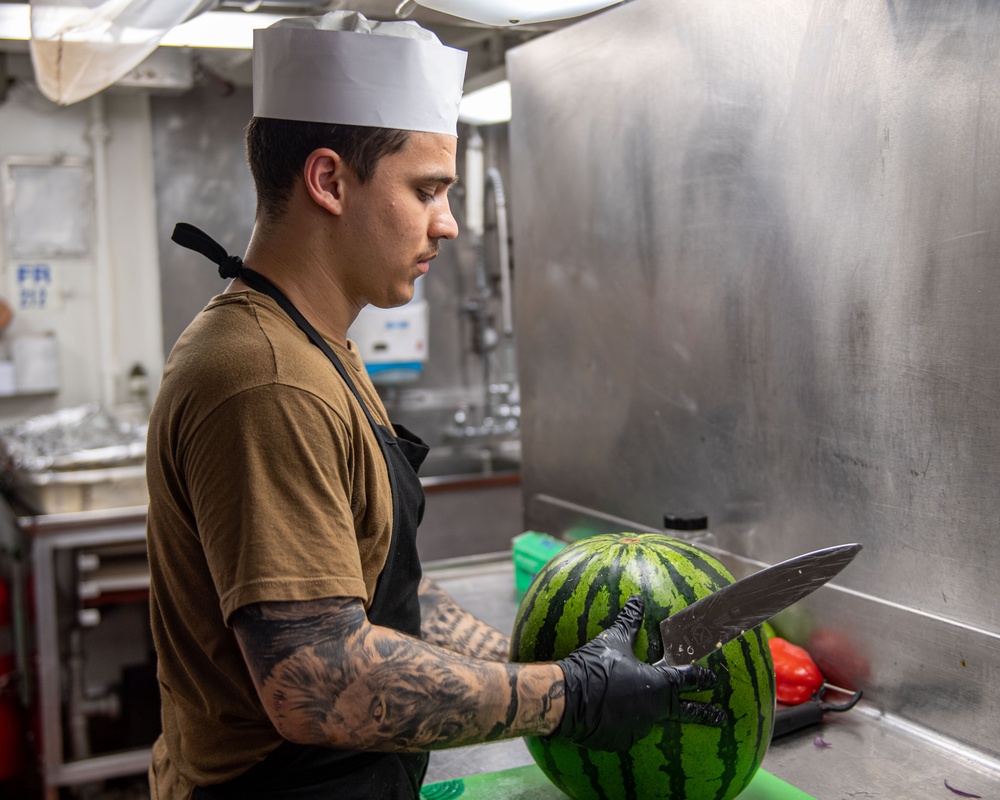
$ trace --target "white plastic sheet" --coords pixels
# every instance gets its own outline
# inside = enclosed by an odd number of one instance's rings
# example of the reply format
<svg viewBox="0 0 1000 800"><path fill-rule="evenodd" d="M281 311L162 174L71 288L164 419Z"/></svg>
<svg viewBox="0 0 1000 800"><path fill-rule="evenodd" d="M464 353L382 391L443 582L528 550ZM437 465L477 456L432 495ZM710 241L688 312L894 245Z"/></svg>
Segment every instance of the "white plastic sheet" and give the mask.
<svg viewBox="0 0 1000 800"><path fill-rule="evenodd" d="M31 53L37 83L43 94L52 101L66 106L92 96L111 85L137 66L156 48L164 35L177 25L217 4L219 0L31 0Z"/></svg>

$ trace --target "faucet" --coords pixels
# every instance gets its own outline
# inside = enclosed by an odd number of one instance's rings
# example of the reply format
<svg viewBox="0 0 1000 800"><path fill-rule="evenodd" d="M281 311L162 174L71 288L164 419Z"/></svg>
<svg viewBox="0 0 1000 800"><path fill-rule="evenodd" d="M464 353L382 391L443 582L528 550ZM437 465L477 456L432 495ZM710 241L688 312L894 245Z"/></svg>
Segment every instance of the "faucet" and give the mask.
<svg viewBox="0 0 1000 800"><path fill-rule="evenodd" d="M469 406L465 403L460 404L454 413L451 424L445 430L446 439L459 439L507 438L516 436L520 429L520 413L519 390L517 384L503 383L492 383L487 386L485 411L477 424Z"/></svg>
<svg viewBox="0 0 1000 800"><path fill-rule="evenodd" d="M472 321L472 351L481 357L483 388L482 412L479 424L472 423L469 404L460 405L445 433L448 438L457 439L514 436L519 432L520 404L514 356L510 258L506 201L501 173L497 168L484 169L483 140L477 127L472 126L466 153L467 190L466 195L466 224L475 253L476 296L466 301L461 309ZM484 213L487 187L491 190L496 216L499 256L501 329L497 331L490 311L490 303L494 295L487 272L484 240L485 226ZM493 355L499 348L501 357L500 374L494 377Z"/></svg>

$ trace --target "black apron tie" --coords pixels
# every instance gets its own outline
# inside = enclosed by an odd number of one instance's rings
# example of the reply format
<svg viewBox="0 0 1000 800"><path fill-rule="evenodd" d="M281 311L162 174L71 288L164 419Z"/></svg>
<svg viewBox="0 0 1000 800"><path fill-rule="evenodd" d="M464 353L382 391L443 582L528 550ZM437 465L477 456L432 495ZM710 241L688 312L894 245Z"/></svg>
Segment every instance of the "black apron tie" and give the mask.
<svg viewBox="0 0 1000 800"><path fill-rule="evenodd" d="M239 277L244 267L242 259L238 256L228 254L224 247L202 231L196 227L187 223L181 222L176 224L171 237L172 241L186 248L200 253L217 265L220 277L224 279L231 279Z"/></svg>
<svg viewBox="0 0 1000 800"><path fill-rule="evenodd" d="M289 299L264 276L245 266L239 257L229 255L223 247L202 231L187 223L177 223L170 239L203 255L218 265L221 278L241 278L248 286L271 297L326 356L359 403L378 442L386 464L392 496L392 532L389 551L367 614L369 621L420 638L420 611L417 590L422 574L416 547L416 530L423 516L425 497L417 472L430 448L402 425L394 425L395 431L376 422L339 357ZM426 753L380 753L301 745L286 741L263 760L230 782L196 789L192 800L409 800L417 800L429 757Z"/></svg>

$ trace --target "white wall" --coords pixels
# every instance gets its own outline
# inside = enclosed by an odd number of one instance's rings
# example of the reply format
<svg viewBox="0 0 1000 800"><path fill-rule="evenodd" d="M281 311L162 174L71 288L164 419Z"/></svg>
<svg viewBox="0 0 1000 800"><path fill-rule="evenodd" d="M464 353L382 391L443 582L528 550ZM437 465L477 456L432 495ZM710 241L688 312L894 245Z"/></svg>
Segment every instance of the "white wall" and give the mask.
<svg viewBox="0 0 1000 800"><path fill-rule="evenodd" d="M90 256L77 259L51 260L58 294L51 310L19 310L14 294L18 261L9 256L4 238L6 203L0 206L0 295L16 308L14 322L0 337L0 345L7 345L18 334L54 331L60 348L60 387L58 392L21 397L0 397L0 426L38 414L92 402L120 403L128 399L127 375L133 365L140 362L150 377L154 393L163 363L149 100L145 94L110 94L62 108L43 98L28 80L13 84L0 108L0 159L78 157L95 164L94 187L106 180L106 201L94 209ZM99 129L102 117L108 131L105 169L92 133ZM100 246L102 219L107 242Z"/></svg>

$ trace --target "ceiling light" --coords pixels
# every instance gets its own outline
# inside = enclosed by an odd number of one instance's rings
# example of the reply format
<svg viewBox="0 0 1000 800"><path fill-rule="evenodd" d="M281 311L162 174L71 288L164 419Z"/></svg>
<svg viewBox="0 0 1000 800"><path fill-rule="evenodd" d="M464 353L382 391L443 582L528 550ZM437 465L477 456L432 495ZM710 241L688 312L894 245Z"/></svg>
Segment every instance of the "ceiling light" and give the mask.
<svg viewBox="0 0 1000 800"><path fill-rule="evenodd" d="M158 43L162 46L252 50L253 29L269 26L285 17L277 14L210 11L201 14L175 27L164 35ZM0 3L0 40L12 40L29 41L31 37L30 4L26 3ZM136 44L148 37L149 31L124 29L117 40L124 44ZM75 40L87 41L85 33Z"/></svg>
<svg viewBox="0 0 1000 800"><path fill-rule="evenodd" d="M30 6L26 3L5 3L0 5L0 39L23 41L30 41Z"/></svg>
<svg viewBox="0 0 1000 800"><path fill-rule="evenodd" d="M185 22L166 33L160 42L161 46L175 46L226 49L242 49L251 50L253 43L253 30L266 28L284 18L280 15L257 12L251 13L227 12L206 12Z"/></svg>
<svg viewBox="0 0 1000 800"><path fill-rule="evenodd" d="M468 20L488 25L505 27L515 25L546 22L565 19L582 15L622 2L622 0L416 0L421 6Z"/></svg>
<svg viewBox="0 0 1000 800"><path fill-rule="evenodd" d="M463 95L459 111L459 121L472 125L486 125L509 121L511 117L511 88L508 80L502 80Z"/></svg>

